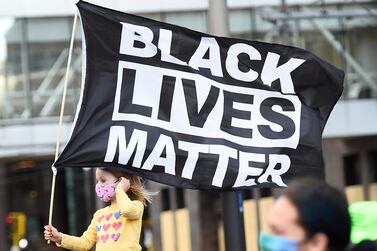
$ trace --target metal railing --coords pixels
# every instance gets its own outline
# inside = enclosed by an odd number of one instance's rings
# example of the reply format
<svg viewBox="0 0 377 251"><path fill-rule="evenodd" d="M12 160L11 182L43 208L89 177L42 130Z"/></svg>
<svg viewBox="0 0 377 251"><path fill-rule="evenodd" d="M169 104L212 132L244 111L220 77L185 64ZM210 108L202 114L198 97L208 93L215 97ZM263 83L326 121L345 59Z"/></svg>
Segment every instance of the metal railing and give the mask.
<svg viewBox="0 0 377 251"><path fill-rule="evenodd" d="M22 73L17 75L10 76L5 80L12 83L13 89L7 89L0 91L0 119L20 119L50 117L57 116L58 108L61 102L61 97L63 90L64 80L65 64L68 57L68 49L63 49L52 65L50 69L44 71L32 72L28 76L30 80L37 83L40 82L37 86L25 93L26 90L22 88L21 90L17 89L23 78ZM74 115L69 113L74 111L80 92L79 85L73 85L72 82L79 83L81 78L81 53L75 53L68 78L68 86L66 104L67 106L71 106L72 109L67 109L67 115ZM29 95L31 99L31 107L26 107L25 102L25 96Z"/></svg>

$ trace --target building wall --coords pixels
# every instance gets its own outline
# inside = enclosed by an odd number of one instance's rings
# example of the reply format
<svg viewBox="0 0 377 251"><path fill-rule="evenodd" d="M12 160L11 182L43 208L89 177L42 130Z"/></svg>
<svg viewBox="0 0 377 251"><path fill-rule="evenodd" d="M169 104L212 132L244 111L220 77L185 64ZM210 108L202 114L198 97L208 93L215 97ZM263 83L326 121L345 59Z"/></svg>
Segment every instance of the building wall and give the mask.
<svg viewBox="0 0 377 251"><path fill-rule="evenodd" d="M377 182L375 175L377 171L377 166L375 161L377 150L377 136L369 136L367 137L357 137L342 139L326 139L323 143L323 148L326 167L326 171L327 181L342 189L348 186L359 185L363 185L363 196L365 199L369 199L369 187L373 182Z"/></svg>
<svg viewBox="0 0 377 251"><path fill-rule="evenodd" d="M88 0L87 2L128 12L137 13L170 12L179 11L206 10L208 7L208 0L188 0L184 1L164 0L153 1L145 0L134 1L132 0ZM27 0L20 0L9 2L1 0L0 4L4 7L0 9L0 16L27 16L31 17L48 16L64 16L73 15L75 12L75 8L74 3L77 1L73 1L56 0L53 2L46 0L36 0L32 3ZM229 8L233 9L269 6L279 6L282 2L279 0L252 1L247 0L227 0ZM312 5L314 1L308 0L292 0L287 3L289 5ZM345 2L341 0L327 0L326 4L344 4ZM354 4L367 3L373 2L373 0L359 0L351 2Z"/></svg>

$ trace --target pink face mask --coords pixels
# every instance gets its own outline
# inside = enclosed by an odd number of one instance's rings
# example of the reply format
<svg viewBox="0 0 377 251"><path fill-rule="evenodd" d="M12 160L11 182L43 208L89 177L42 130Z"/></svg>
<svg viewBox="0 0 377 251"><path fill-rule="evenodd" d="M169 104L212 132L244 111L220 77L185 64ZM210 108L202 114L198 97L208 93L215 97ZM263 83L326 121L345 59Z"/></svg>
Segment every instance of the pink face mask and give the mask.
<svg viewBox="0 0 377 251"><path fill-rule="evenodd" d="M96 184L95 188L97 195L101 200L105 202L109 202L115 195L115 190L117 183L114 183L106 185Z"/></svg>

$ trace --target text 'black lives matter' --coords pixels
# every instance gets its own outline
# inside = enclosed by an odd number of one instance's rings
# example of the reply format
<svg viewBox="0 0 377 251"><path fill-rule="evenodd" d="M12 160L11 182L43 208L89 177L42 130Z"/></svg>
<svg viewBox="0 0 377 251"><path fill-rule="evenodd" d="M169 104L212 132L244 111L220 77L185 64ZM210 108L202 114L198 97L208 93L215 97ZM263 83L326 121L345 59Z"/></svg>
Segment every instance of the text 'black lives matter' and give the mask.
<svg viewBox="0 0 377 251"><path fill-rule="evenodd" d="M185 188L216 190L232 190L254 187L284 187L294 176L310 176L323 177L323 161L321 143L322 133L331 110L342 93L343 72L307 51L297 48L275 44L219 37L93 5L79 0L78 5L83 28L83 68L84 74L82 92L72 134L67 145L55 163L55 167L100 167L117 168L159 182Z"/></svg>

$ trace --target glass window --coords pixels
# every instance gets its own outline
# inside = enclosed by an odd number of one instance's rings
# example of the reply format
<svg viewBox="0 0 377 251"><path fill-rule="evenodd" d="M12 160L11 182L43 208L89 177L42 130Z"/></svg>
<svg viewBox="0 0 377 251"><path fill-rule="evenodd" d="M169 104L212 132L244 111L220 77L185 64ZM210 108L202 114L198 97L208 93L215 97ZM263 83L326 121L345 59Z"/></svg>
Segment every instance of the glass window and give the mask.
<svg viewBox="0 0 377 251"><path fill-rule="evenodd" d="M361 184L361 172L357 165L358 165L358 155L349 155L344 157L344 164L345 182L346 186L358 185Z"/></svg>
<svg viewBox="0 0 377 251"><path fill-rule="evenodd" d="M252 29L252 21L251 11L249 10L235 10L229 12L229 30L231 34L250 33Z"/></svg>
<svg viewBox="0 0 377 251"><path fill-rule="evenodd" d="M73 17L58 17L56 18L35 18L28 20L27 24L28 46L30 81L30 86L33 104L33 115L37 117L54 116L59 115L66 67L68 54L69 44L72 28ZM81 67L81 44L79 41L81 32L80 23L76 28L76 34L79 35L74 46L75 50L72 59L70 70L73 74L68 83L68 89L65 115L72 115L75 109L74 108L78 98ZM46 30L50 32L41 32Z"/></svg>
<svg viewBox="0 0 377 251"><path fill-rule="evenodd" d="M73 17L57 17L55 18L0 18L0 118L15 118L55 116L59 114L69 44L71 33ZM72 76L69 82L65 115L73 115L79 94L81 74L81 32L79 24L76 31L77 36L71 67Z"/></svg>
<svg viewBox="0 0 377 251"><path fill-rule="evenodd" d="M206 13L204 12L184 12L180 13L166 13L163 21L168 23L177 25L185 27L194 30L202 32L207 32L207 24Z"/></svg>
<svg viewBox="0 0 377 251"><path fill-rule="evenodd" d="M22 29L21 23L12 18L0 18L0 118L8 118L17 114L20 114L24 109L24 102L23 83L21 61L21 51Z"/></svg>

